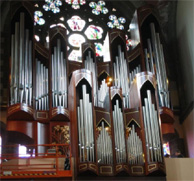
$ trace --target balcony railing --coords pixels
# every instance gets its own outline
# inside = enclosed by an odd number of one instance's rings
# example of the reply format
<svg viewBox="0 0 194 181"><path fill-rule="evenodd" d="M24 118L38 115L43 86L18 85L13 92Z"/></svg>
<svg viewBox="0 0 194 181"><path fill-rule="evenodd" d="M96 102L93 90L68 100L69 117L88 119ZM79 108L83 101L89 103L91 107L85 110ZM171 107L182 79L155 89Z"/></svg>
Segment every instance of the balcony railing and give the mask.
<svg viewBox="0 0 194 181"><path fill-rule="evenodd" d="M17 145L10 145L2 146L1 162L0 167L1 169L0 178L10 178L17 177L15 178L24 177L30 177L28 178L37 177L47 177L45 176L54 177L71 177L72 175L71 152L71 148L69 144L44 144L40 145L22 145L26 147L27 153L28 154L20 154L18 151L19 146Z"/></svg>

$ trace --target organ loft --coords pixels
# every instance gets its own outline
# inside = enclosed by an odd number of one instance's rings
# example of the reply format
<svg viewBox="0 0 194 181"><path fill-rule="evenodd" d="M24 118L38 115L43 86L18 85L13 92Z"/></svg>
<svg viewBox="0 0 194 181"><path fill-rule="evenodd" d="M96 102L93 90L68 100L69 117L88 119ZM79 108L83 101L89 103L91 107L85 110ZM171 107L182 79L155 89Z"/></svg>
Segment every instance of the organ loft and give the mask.
<svg viewBox="0 0 194 181"><path fill-rule="evenodd" d="M1 171L1 178L10 179L49 177L54 178L76 178L80 176L89 176L94 175L99 177L108 176L143 177L155 175L165 177L166 172L165 167L163 142L163 133L174 133L173 129L174 117L171 102L169 71L167 61L168 51L165 47L165 38L161 29L160 18L155 8L151 5L145 5L138 8L128 17L113 2L80 0L76 1L46 0L44 1L27 1L11 2L9 55L7 117L6 130L9 135L2 148ZM26 150L22 158L18 148L23 146Z"/></svg>

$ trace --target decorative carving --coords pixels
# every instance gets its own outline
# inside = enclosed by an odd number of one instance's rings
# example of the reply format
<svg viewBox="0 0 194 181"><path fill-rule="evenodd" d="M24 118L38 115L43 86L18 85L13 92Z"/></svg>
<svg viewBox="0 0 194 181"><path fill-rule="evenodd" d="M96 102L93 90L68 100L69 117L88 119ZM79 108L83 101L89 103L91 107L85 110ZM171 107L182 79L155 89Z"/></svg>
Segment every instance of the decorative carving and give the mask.
<svg viewBox="0 0 194 181"><path fill-rule="evenodd" d="M52 144L70 144L70 129L68 125L61 126L59 125L55 125L57 126L53 126L52 131ZM59 146L58 149L58 154L65 155L69 156L69 147L63 146Z"/></svg>

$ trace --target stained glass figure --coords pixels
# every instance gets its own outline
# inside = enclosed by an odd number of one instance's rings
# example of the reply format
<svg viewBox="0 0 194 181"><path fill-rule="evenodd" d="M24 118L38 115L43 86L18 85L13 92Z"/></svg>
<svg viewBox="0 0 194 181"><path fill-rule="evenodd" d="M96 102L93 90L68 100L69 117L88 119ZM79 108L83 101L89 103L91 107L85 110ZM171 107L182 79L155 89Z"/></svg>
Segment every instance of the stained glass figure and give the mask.
<svg viewBox="0 0 194 181"><path fill-rule="evenodd" d="M45 24L45 20L42 18L41 18L43 15L44 14L40 11L35 11L34 14L34 25L38 24L41 25Z"/></svg>
<svg viewBox="0 0 194 181"><path fill-rule="evenodd" d="M75 61L80 61L78 62L82 61L81 52L80 50L72 50L68 57L68 60Z"/></svg>
<svg viewBox="0 0 194 181"><path fill-rule="evenodd" d="M72 16L71 19L70 18L67 22L72 31L82 31L85 26L86 22L83 20L78 16Z"/></svg>
<svg viewBox="0 0 194 181"><path fill-rule="evenodd" d="M101 27L93 25L89 25L85 32L85 36L86 35L88 39L93 40L101 39L102 37L103 29Z"/></svg>
<svg viewBox="0 0 194 181"><path fill-rule="evenodd" d="M84 0L65 0L66 2L67 3L73 6L71 7L74 9L80 9L80 5L83 5L87 2Z"/></svg>
<svg viewBox="0 0 194 181"><path fill-rule="evenodd" d="M107 23L108 27L112 29L113 28L115 28L123 30L124 28L125 27L121 24L124 24L126 21L126 19L122 17L120 17L117 19L118 18L114 15L110 15L109 17L109 21L110 20L112 21Z"/></svg>
<svg viewBox="0 0 194 181"><path fill-rule="evenodd" d="M59 0L46 0L44 1L48 4L44 4L43 7L44 10L47 11L51 10L53 13L59 13L60 11L59 6L63 5L61 4L63 3Z"/></svg>
<svg viewBox="0 0 194 181"><path fill-rule="evenodd" d="M81 47L81 44L85 42L85 39L82 35L78 34L73 34L69 36L68 40L70 45L72 45L74 47Z"/></svg>
<svg viewBox="0 0 194 181"><path fill-rule="evenodd" d="M96 57L103 56L103 51L102 53L103 47L104 46L100 43L94 43L96 52Z"/></svg>
<svg viewBox="0 0 194 181"><path fill-rule="evenodd" d="M100 13L105 14L109 13L108 12L108 10L105 6L104 8L105 4L105 2L103 1L98 1L98 3L92 2L89 3L89 5L92 9L93 7L92 13L96 15L99 15Z"/></svg>
<svg viewBox="0 0 194 181"><path fill-rule="evenodd" d="M128 38L128 35L124 36L126 37L126 45L127 51L129 51L132 45L131 39Z"/></svg>

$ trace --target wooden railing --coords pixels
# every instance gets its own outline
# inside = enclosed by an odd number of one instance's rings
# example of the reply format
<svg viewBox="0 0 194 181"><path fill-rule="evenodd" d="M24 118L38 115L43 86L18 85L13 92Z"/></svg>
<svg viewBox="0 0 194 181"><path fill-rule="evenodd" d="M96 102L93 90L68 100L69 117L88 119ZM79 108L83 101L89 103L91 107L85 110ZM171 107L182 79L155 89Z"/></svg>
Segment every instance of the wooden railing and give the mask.
<svg viewBox="0 0 194 181"><path fill-rule="evenodd" d="M7 145L2 147L1 161L0 168L0 178L15 178L24 177L28 178L41 177L71 177L72 175L71 152L71 148L69 144L43 144L41 145L21 145L26 147L27 149L27 155L19 155L18 150L19 149L18 145Z"/></svg>

